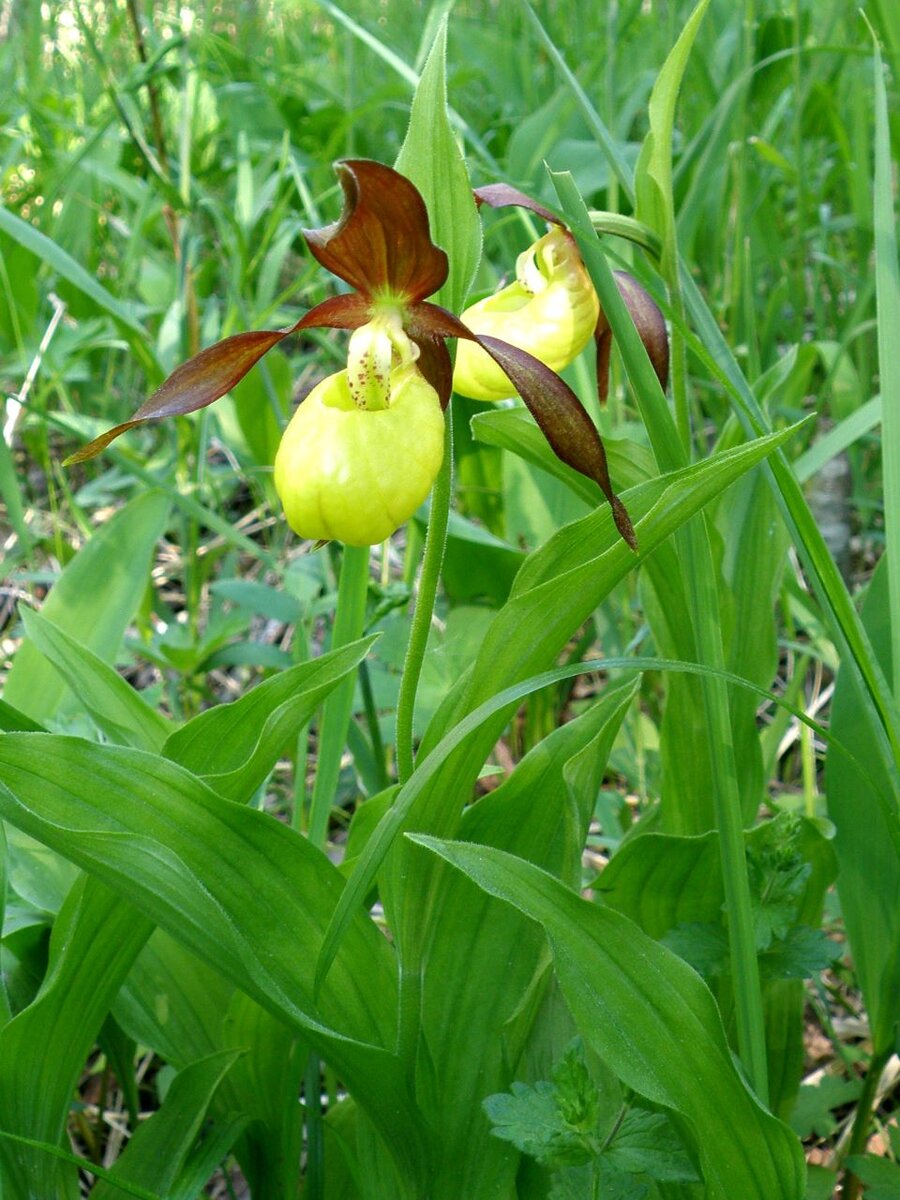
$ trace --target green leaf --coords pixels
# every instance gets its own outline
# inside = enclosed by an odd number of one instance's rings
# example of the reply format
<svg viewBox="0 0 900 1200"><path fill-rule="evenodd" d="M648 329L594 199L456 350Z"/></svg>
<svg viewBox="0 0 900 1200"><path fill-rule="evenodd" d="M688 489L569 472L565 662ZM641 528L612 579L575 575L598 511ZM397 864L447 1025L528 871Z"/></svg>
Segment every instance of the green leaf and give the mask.
<svg viewBox="0 0 900 1200"><path fill-rule="evenodd" d="M842 953L842 948L821 930L803 926L797 926L787 931L784 936L771 945L760 961L761 972L765 978L784 979L804 979L830 967Z"/></svg>
<svg viewBox="0 0 900 1200"><path fill-rule="evenodd" d="M835 825L834 845L840 869L837 886L858 979L870 1018L875 1055L892 1045L900 1012L900 826L897 819L897 793L873 735L864 693L845 661L838 672L832 709L831 726L835 736L854 748L854 752L866 765L870 776L866 779L832 748L827 754L825 777L829 816ZM861 616L883 668L889 669L892 625L887 561L883 557L870 583Z"/></svg>
<svg viewBox="0 0 900 1200"><path fill-rule="evenodd" d="M465 163L449 120L446 85L446 51L447 21L445 17L439 27L412 101L409 128L395 164L396 168L416 185L428 209L432 238L449 256L449 276L434 298L455 313L461 312L479 262L482 240L481 226Z"/></svg>
<svg viewBox="0 0 900 1200"><path fill-rule="evenodd" d="M313 998L313 974L326 926L344 885L336 868L304 838L266 814L223 799L174 762L136 751L43 734L6 734L0 743L0 813L99 878L281 1019L304 1032L311 1044L337 1071L384 1140L411 1186L424 1168L423 1127L395 1053L397 988L394 952L369 918L359 912L349 927L344 949L318 1001ZM266 904L259 903L259 880L266 880Z"/></svg>
<svg viewBox="0 0 900 1200"><path fill-rule="evenodd" d="M152 555L168 521L169 501L160 492L149 492L136 497L97 530L59 576L40 612L62 631L80 639L82 645L107 663L112 661L144 593ZM4 687L4 701L40 723L72 712L76 705L60 675L28 640L18 649Z"/></svg>
<svg viewBox="0 0 900 1200"><path fill-rule="evenodd" d="M494 1135L513 1144L521 1151L547 1166L573 1165L590 1161L592 1155L581 1134L572 1128L558 1108L556 1087L545 1080L532 1085L519 1082L512 1082L510 1093L492 1095L483 1102L484 1110L492 1123Z"/></svg>
<svg viewBox="0 0 900 1200"><path fill-rule="evenodd" d="M0 1031L0 1129L54 1144L62 1143L71 1100L87 1056L107 1012L136 955L152 930L152 923L97 880L80 877L70 891L54 925L47 974L36 999ZM65 1198L78 1196L76 1173L63 1167L59 1159L10 1141L0 1140L0 1168L4 1193ZM9 735L5 737L30 739L49 735Z"/></svg>
<svg viewBox="0 0 900 1200"><path fill-rule="evenodd" d="M661 261L664 273L671 279L675 269L676 253L674 203L672 189L672 141L675 109L685 69L699 27L710 0L700 0L685 24L679 37L658 74L652 90L649 105L649 130L640 153L635 172L636 218L660 234L663 246Z"/></svg>
<svg viewBox="0 0 900 1200"><path fill-rule="evenodd" d="M683 1116L691 1131L710 1200L770 1200L774 1194L786 1200L803 1200L806 1169L800 1144L791 1133L760 1106L736 1072L713 998L691 969L612 910L595 907L534 866L497 850L411 835L411 839L445 858L484 888L542 925L550 943L561 988L582 1036L615 1071L624 1084Z"/></svg>
<svg viewBox="0 0 900 1200"><path fill-rule="evenodd" d="M421 917L427 942L427 978L441 981L439 987L425 987L422 1003L422 1038L429 1048L434 1087L426 1106L442 1132L436 1173L453 1182L459 1194L474 1198L499 1194L513 1186L516 1158L491 1137L479 1104L486 1092L508 1088L513 1064L519 1062L530 1034L535 1006L543 993L546 954L540 932L514 910L493 900L458 872L442 865L432 907ZM587 712L555 730L523 758L507 781L462 814L460 836L469 842L499 846L573 882L579 878L581 849L590 819L591 801L599 789L610 748L637 687L634 680L610 685ZM389 917L397 900L389 886L382 894Z"/></svg>
<svg viewBox="0 0 900 1200"><path fill-rule="evenodd" d="M163 371L153 350L149 334L137 320L130 308L112 295L82 266L57 244L30 224L0 204L0 230L26 249L95 303L102 310L107 313L130 335L129 341L151 375L161 376Z"/></svg>
<svg viewBox="0 0 900 1200"><path fill-rule="evenodd" d="M779 502L781 514L814 591L825 610L830 631L846 672L852 674L860 690L860 701L865 706L861 717L869 728L872 751L897 790L898 784L897 754L900 749L900 712L838 569L784 454L776 451L764 468ZM747 434L758 436L768 428L768 422L739 367L714 317L686 266L682 262L679 276L688 311L700 338L692 343L693 349L728 390L733 406Z"/></svg>
<svg viewBox="0 0 900 1200"><path fill-rule="evenodd" d="M600 502L600 489L594 482L561 461L555 454L526 408L519 406L476 414L471 421L472 433L478 441L507 449L562 481L592 508ZM646 448L626 440L603 438L610 474L615 488L631 487L652 477L657 473L652 455Z"/></svg>
<svg viewBox="0 0 900 1200"><path fill-rule="evenodd" d="M159 751L171 729L171 722L147 704L136 690L112 667L36 610L24 609L22 618L29 641L55 666L71 691L101 730L114 742L149 751Z"/></svg>
<svg viewBox="0 0 900 1200"><path fill-rule="evenodd" d="M670 1120L666 1114L635 1107L627 1112L611 1143L604 1153L604 1159L624 1173L649 1175L656 1180L676 1182L695 1182L698 1177Z"/></svg>
<svg viewBox="0 0 900 1200"><path fill-rule="evenodd" d="M126 1193L113 1183L113 1179L153 1189L173 1199L192 1200L198 1184L202 1187L231 1146L219 1145L214 1129L203 1129L203 1138L213 1140L217 1158L210 1159L208 1149L202 1157L204 1168L210 1167L205 1177L197 1179L197 1169L190 1169L189 1190L177 1184L190 1165L190 1156L206 1119L207 1110L224 1077L241 1055L239 1049L218 1053L188 1066L176 1075L159 1110L148 1121L140 1122L107 1179L97 1184L91 1194L94 1200L120 1200ZM241 1131L241 1124L229 1126L229 1136L232 1140Z"/></svg>
<svg viewBox="0 0 900 1200"><path fill-rule="evenodd" d="M46 1156L59 1163L65 1163L74 1168L87 1169L98 1179L110 1179L110 1171L88 1162L71 1152L53 1144L14 1134L0 1128L0 1140L14 1147L21 1147L33 1153ZM138 1200L170 1200L133 1184L123 1182L121 1189L125 1195L134 1197ZM53 1192L55 1200L62 1200L62 1193ZM75 1192L75 1196L80 1196L80 1189Z"/></svg>
<svg viewBox="0 0 900 1200"><path fill-rule="evenodd" d="M568 1047L561 1061L553 1071L553 1080L559 1111L568 1124L587 1133L595 1133L599 1112L599 1100L596 1086L591 1078L584 1060L583 1046L579 1039Z"/></svg>
<svg viewBox="0 0 900 1200"><path fill-rule="evenodd" d="M44 731L40 724L4 701L0 699L0 729L4 732L39 732Z"/></svg>
<svg viewBox="0 0 900 1200"><path fill-rule="evenodd" d="M836 1130L838 1123L832 1111L843 1107L857 1100L862 1090L862 1079L849 1080L829 1075L823 1075L816 1085L804 1085L800 1087L798 1098L791 1120L791 1125L800 1137L806 1138L812 1135L821 1138L828 1138Z"/></svg>
<svg viewBox="0 0 900 1200"><path fill-rule="evenodd" d="M249 1115L252 1123L235 1151L253 1195L289 1198L296 1196L299 1186L305 1129L297 1111L297 1100L309 1054L308 1046L297 1032L240 991L236 991L223 1016L220 1037L222 1045L243 1048L245 1052L228 1074L220 1090L217 1112L235 1111Z"/></svg>
<svg viewBox="0 0 900 1200"><path fill-rule="evenodd" d="M138 956L114 1004L113 1013L123 1028L139 1043L153 1050L177 1070L222 1048L220 1037L222 1021L234 994L234 984L190 952L163 930L157 928Z"/></svg>
<svg viewBox="0 0 900 1200"><path fill-rule="evenodd" d="M165 755L206 782L224 797L241 802L248 801L274 765L289 739L307 722L323 700L364 658L376 638L370 637L349 644L309 662L279 673L234 701L206 710L169 736L163 749Z"/></svg>
<svg viewBox="0 0 900 1200"><path fill-rule="evenodd" d="M522 565L510 599L494 619L473 668L465 674L433 718L420 750L417 770L367 844L339 902L322 949L318 975L323 977L347 922L368 893L398 832L410 827L452 831L488 751L502 731L512 704L539 684L532 682L523 691L511 690L505 698L500 689L552 663L569 637L634 565L634 556L618 535L606 507L562 529ZM648 554L686 520L790 436L793 430L785 431L632 489L626 496L644 555ZM421 902L424 891L412 890L418 901L409 912L414 938L421 932Z"/></svg>
<svg viewBox="0 0 900 1200"><path fill-rule="evenodd" d="M900 325L900 266L895 213L893 156L891 146L888 102L880 46L874 37L875 169L874 190L875 275L877 311L878 365L883 399L883 441L885 555L887 559L889 610L897 613L900 609L900 350L895 333ZM890 653L884 670L888 680L893 679L895 696L900 690L900 618L892 623L890 634Z"/></svg>
<svg viewBox="0 0 900 1200"><path fill-rule="evenodd" d="M893 1161L867 1154L868 1155L852 1155L847 1158L845 1165L865 1186L865 1200L900 1200L900 1165Z"/></svg>

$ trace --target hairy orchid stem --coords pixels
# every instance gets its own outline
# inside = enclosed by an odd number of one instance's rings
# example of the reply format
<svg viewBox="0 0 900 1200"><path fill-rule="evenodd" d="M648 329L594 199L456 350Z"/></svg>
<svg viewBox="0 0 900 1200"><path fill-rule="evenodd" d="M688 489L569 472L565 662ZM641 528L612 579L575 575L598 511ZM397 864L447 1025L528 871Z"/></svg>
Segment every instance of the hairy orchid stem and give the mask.
<svg viewBox="0 0 900 1200"><path fill-rule="evenodd" d="M396 718L396 748L399 782L404 783L411 777L414 767L414 746L413 724L416 696L424 659L444 556L453 486L453 468L452 405L446 411L444 459L433 488L420 580L400 686Z"/></svg>

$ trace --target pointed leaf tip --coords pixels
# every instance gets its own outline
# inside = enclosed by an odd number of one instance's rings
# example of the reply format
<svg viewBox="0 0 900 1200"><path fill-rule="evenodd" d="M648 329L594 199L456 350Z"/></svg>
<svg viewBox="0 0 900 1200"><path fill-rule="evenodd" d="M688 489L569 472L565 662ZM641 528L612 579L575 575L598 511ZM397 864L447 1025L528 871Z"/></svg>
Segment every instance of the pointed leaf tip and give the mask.
<svg viewBox="0 0 900 1200"><path fill-rule="evenodd" d="M372 160L357 159L340 161L336 167L345 198L344 212L336 223L317 229L303 231L311 252L324 267L368 297L393 296L410 304L436 292L448 277L447 255L432 242L427 211L421 195L409 180L394 169Z"/></svg>

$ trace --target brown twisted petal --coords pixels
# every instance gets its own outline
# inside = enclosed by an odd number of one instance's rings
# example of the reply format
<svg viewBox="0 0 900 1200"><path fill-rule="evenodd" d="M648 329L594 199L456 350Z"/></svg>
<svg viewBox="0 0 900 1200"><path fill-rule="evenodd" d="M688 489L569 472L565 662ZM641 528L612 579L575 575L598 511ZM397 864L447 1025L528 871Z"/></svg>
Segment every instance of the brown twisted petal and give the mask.
<svg viewBox="0 0 900 1200"><path fill-rule="evenodd" d="M435 305L423 303L416 306L411 315L410 333L417 341L425 334L460 337L477 342L501 367L517 390L559 459L598 484L612 508L615 525L626 542L636 553L638 548L635 533L626 509L612 489L604 447L596 427L574 393L556 373L530 354L499 339L475 334L450 312Z"/></svg>
<svg viewBox="0 0 900 1200"><path fill-rule="evenodd" d="M662 387L665 391L668 382L669 360L669 342L664 318L660 309L648 291L633 276L623 271L615 271L614 274L619 291L630 313Z"/></svg>
<svg viewBox="0 0 900 1200"><path fill-rule="evenodd" d="M522 207L533 212L548 222L559 225L563 224L559 217L554 214L547 208L520 191L505 183L496 183L473 189L477 204L485 203L494 208L510 206Z"/></svg>
<svg viewBox="0 0 900 1200"><path fill-rule="evenodd" d="M348 294L330 298L308 312L292 326L274 331L249 331L234 335L206 348L176 369L138 409L130 420L104 432L65 460L64 467L91 459L123 433L147 421L175 415L183 415L210 405L231 390L271 348L290 334L309 327L355 328L368 321L370 305L362 296Z"/></svg>
<svg viewBox="0 0 900 1200"><path fill-rule="evenodd" d="M442 410L446 410L452 393L453 366L448 349L442 339L419 335L413 338L419 350L419 356L416 364L425 378L438 394Z"/></svg>
<svg viewBox="0 0 900 1200"><path fill-rule="evenodd" d="M345 206L341 218L334 224L303 232L310 249L321 264L369 298L393 297L402 302L413 303L437 291L447 278L448 262L446 254L432 243L426 207L419 192L410 181L393 169L375 161L358 159L339 162L336 167L345 198Z"/></svg>
<svg viewBox="0 0 900 1200"><path fill-rule="evenodd" d="M619 291L645 347L663 390L667 387L669 366L669 345L665 321L661 311L649 293L636 279L626 272L618 270L613 273ZM601 312L594 335L596 344L596 372L598 395L601 404L605 404L608 396L610 356L613 339L605 314Z"/></svg>

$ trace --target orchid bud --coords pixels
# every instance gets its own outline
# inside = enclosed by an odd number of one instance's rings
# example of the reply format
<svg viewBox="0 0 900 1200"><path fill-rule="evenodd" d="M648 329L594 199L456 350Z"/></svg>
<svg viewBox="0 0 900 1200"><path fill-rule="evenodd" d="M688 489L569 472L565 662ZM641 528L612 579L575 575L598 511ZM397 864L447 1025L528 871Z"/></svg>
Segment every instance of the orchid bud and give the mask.
<svg viewBox="0 0 900 1200"><path fill-rule="evenodd" d="M596 294L572 237L557 225L518 258L516 281L467 309L460 318L474 333L498 338L533 355L555 372L565 367L585 348L594 333L600 311ZM502 369L476 342L459 341L453 381L455 391L478 400L500 400L516 394L516 390Z"/></svg>
<svg viewBox="0 0 900 1200"><path fill-rule="evenodd" d="M390 370L383 398L388 397L384 408L360 408L351 390L348 371L333 374L316 386L299 407L283 435L274 463L274 481L290 527L301 537L319 540L335 539L354 546L367 546L383 541L411 516L428 495L442 462L444 445L444 420L437 393L411 360Z"/></svg>

